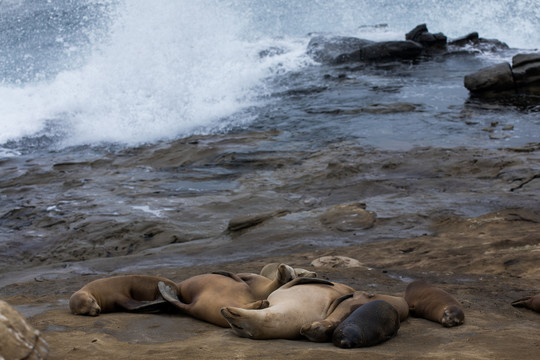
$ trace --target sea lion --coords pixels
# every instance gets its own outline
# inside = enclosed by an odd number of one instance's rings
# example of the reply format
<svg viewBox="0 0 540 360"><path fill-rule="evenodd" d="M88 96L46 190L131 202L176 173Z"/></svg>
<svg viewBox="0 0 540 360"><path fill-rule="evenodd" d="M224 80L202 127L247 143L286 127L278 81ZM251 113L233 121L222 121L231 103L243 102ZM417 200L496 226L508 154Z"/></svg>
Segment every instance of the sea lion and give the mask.
<svg viewBox="0 0 540 360"><path fill-rule="evenodd" d="M337 326L354 311L361 306L370 302L378 300L384 300L393 306L399 314L399 320L403 321L408 317L409 311L409 307L405 299L401 297L379 294L372 294L362 291L357 291L351 294L344 295L342 300L333 312L327 318L307 324L303 325L300 331L301 334L311 341L318 342L325 342L331 340L334 331Z"/></svg>
<svg viewBox="0 0 540 360"><path fill-rule="evenodd" d="M124 276L118 276L100 279L88 283L70 297L69 305L70 309L73 314L82 315L97 316L102 313L121 311L153 311L166 308L168 304L161 296L158 286L158 282L164 282L176 290L176 284L172 281L162 277L142 275L128 275Z"/></svg>
<svg viewBox="0 0 540 360"><path fill-rule="evenodd" d="M399 314L395 308L384 300L376 300L363 305L355 310L342 322L338 325L333 334L332 341L334 345L343 348L367 347L379 344L388 340L396 335L400 326Z"/></svg>
<svg viewBox="0 0 540 360"><path fill-rule="evenodd" d="M463 324L465 315L461 305L454 297L442 289L429 284L423 280L416 280L408 285L405 292L405 298L409 306L410 313L415 316L424 318L433 321L438 322L446 327L450 327Z"/></svg>
<svg viewBox="0 0 540 360"><path fill-rule="evenodd" d="M346 285L315 278L297 278L268 295L268 307L258 310L248 310L235 307L225 307L220 311L237 335L254 339L295 339L301 336L300 331L302 325L326 318L339 304L342 296L354 292L352 288Z"/></svg>
<svg viewBox="0 0 540 360"><path fill-rule="evenodd" d="M539 294L532 296L528 296L512 302L511 305L515 307L522 307L530 309L536 312L540 312L540 294Z"/></svg>
<svg viewBox="0 0 540 360"><path fill-rule="evenodd" d="M275 279L277 273L277 269L280 264L281 263L269 263L262 268L260 274L261 275L273 280ZM302 268L293 268L293 270L297 277L302 277L313 278L317 277L317 273L312 271L307 270Z"/></svg>
<svg viewBox="0 0 540 360"><path fill-rule="evenodd" d="M173 305L189 315L222 327L229 327L229 324L221 314L220 309L227 306L250 309L258 309L268 306L266 299L273 291L296 277L291 267L282 263L278 268L278 275L274 281L257 274L244 273L236 274L225 272L220 272L195 276L177 284L178 292L164 284L159 285L162 296Z"/></svg>

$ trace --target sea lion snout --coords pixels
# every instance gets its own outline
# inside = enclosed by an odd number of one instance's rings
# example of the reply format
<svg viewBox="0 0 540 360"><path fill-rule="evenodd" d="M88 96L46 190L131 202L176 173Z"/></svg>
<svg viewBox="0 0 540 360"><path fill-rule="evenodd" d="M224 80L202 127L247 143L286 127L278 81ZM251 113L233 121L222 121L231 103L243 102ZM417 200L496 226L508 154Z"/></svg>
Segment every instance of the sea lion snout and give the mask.
<svg viewBox="0 0 540 360"><path fill-rule="evenodd" d="M92 316L96 316L100 315L101 311L101 307L100 306L93 297L89 296L88 295L88 300L87 298L88 303L86 307L88 308L87 313L87 315Z"/></svg>
<svg viewBox="0 0 540 360"><path fill-rule="evenodd" d="M95 304L89 311L88 315L93 316L97 316L101 313L101 309L99 305Z"/></svg>
<svg viewBox="0 0 540 360"><path fill-rule="evenodd" d="M358 339L362 339L362 335L357 326L345 326L338 331L334 333L334 335L332 340L335 346L342 348L353 348L358 346L363 340L357 341Z"/></svg>
<svg viewBox="0 0 540 360"><path fill-rule="evenodd" d="M98 316L101 312L101 308L94 298L88 293L84 291L78 291L71 296L69 303L70 309L73 314L80 315Z"/></svg>
<svg viewBox="0 0 540 360"><path fill-rule="evenodd" d="M443 316L441 319L441 324L446 327L451 327L455 326L460 325L464 322L464 314L462 310L457 306L449 306L444 312Z"/></svg>

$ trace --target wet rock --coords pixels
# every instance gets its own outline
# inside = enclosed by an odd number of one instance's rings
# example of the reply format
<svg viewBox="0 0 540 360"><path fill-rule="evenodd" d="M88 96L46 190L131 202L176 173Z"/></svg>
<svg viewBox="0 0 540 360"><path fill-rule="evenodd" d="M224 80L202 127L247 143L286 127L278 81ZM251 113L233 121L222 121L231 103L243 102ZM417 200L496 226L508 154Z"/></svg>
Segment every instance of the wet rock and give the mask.
<svg viewBox="0 0 540 360"><path fill-rule="evenodd" d="M422 45L413 41L384 41L367 45L358 50L351 53L342 54L335 59L335 63L339 64L351 62L379 62L388 61L411 60L419 57L422 53L423 49Z"/></svg>
<svg viewBox="0 0 540 360"><path fill-rule="evenodd" d="M33 360L46 359L48 355L49 349L48 343L43 339L40 332L29 325L20 313L4 301L0 300L0 358L5 359L24 359Z"/></svg>
<svg viewBox="0 0 540 360"><path fill-rule="evenodd" d="M319 258L312 261L311 265L315 267L340 268L354 268L364 266L357 260L349 257L341 256L324 256Z"/></svg>
<svg viewBox="0 0 540 360"><path fill-rule="evenodd" d="M512 59L512 67L515 68L532 63L535 63L540 62L540 53L531 53L527 54L519 54L515 55Z"/></svg>
<svg viewBox="0 0 540 360"><path fill-rule="evenodd" d="M417 111L419 105L406 102L397 102L395 103L386 103L388 104L377 103L368 105L368 106L350 109L341 109L319 110L311 110L313 109L306 110L307 113L314 114L323 114L342 115L340 114L353 115L358 114L363 112L375 114L386 114Z"/></svg>
<svg viewBox="0 0 540 360"><path fill-rule="evenodd" d="M470 47L477 50L482 51L488 51L493 52L510 49L507 44L496 39L487 39L479 37L478 32L472 32L462 37L454 39L455 40L448 41L448 45L459 48Z"/></svg>
<svg viewBox="0 0 540 360"><path fill-rule="evenodd" d="M362 107L363 112L378 114L388 114L392 113L411 112L416 111L418 105L414 104L405 102L395 102L397 103L381 104L372 104L363 108Z"/></svg>
<svg viewBox="0 0 540 360"><path fill-rule="evenodd" d="M480 70L475 73L465 76L464 80L464 84L467 89L472 92L475 93L498 92L512 90L515 88L511 66L507 63L502 63L500 64L494 65Z"/></svg>
<svg viewBox="0 0 540 360"><path fill-rule="evenodd" d="M374 226L376 218L376 214L371 211L365 210L365 204L359 203L350 203L352 204L337 205L330 208L319 218L322 224L332 229L346 232L364 229L368 229Z"/></svg>
<svg viewBox="0 0 540 360"><path fill-rule="evenodd" d="M472 44L477 41L478 41L479 37L479 36L478 32L473 32L466 35L456 39L449 41L449 45L457 46L459 47L463 47L467 45Z"/></svg>
<svg viewBox="0 0 540 360"><path fill-rule="evenodd" d="M540 53L536 53L534 54L519 54L513 57L512 62L512 70L515 82L518 90L530 91L535 92L540 92Z"/></svg>
<svg viewBox="0 0 540 360"><path fill-rule="evenodd" d="M447 38L444 34L440 33L433 34L428 31L426 24L422 24L417 26L404 36L407 40L413 41L419 43L426 48L435 48L442 49L446 48Z"/></svg>
<svg viewBox="0 0 540 360"><path fill-rule="evenodd" d="M244 216L237 217L230 220L228 226L228 231L237 231L241 230L258 225L274 217L283 216L291 212L288 210L277 210L275 211L267 212L259 214Z"/></svg>
<svg viewBox="0 0 540 360"><path fill-rule="evenodd" d="M540 54L517 54L512 60L512 66L506 62L481 69L475 73L465 76L464 80L464 84L467 89L473 93L482 95L503 92L511 92L540 93Z"/></svg>
<svg viewBox="0 0 540 360"><path fill-rule="evenodd" d="M307 47L307 54L316 61L323 63L333 63L336 57L342 54L356 51L365 46L373 43L373 41L353 37L337 36L326 36L320 35L312 38Z"/></svg>

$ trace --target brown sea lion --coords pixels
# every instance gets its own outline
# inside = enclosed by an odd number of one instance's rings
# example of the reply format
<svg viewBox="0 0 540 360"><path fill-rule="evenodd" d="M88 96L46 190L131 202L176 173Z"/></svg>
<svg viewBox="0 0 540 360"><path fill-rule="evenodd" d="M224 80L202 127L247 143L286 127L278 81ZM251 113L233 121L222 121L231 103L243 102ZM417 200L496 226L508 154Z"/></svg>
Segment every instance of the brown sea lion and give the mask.
<svg viewBox="0 0 540 360"><path fill-rule="evenodd" d="M100 279L90 282L72 295L69 302L70 309L73 314L95 316L103 313L121 311L153 311L162 307L167 307L168 303L162 298L158 288L158 282L164 282L176 290L176 284L172 281L162 277L142 275L128 275L124 276L118 276Z"/></svg>
<svg viewBox="0 0 540 360"><path fill-rule="evenodd" d="M465 315L461 305L454 297L442 289L429 284L423 280L416 280L408 285L405 292L405 298L408 304L411 315L424 318L433 321L438 322L446 327L450 327L463 324Z"/></svg>
<svg viewBox="0 0 540 360"><path fill-rule="evenodd" d="M258 310L248 310L235 307L224 307L221 312L237 335L254 339L294 339L301 336L300 331L302 325L326 318L338 306L342 296L354 292L355 290L346 285L315 278L297 278L274 291L268 298L269 307Z"/></svg>
<svg viewBox="0 0 540 360"><path fill-rule="evenodd" d="M511 305L515 307L522 307L527 308L540 313L540 294L539 294L532 296L528 296L512 302Z"/></svg>
<svg viewBox="0 0 540 360"><path fill-rule="evenodd" d="M388 340L396 335L400 326L399 314L394 307L385 301L381 300L375 300L359 307L354 311L342 322L338 325L333 334L332 341L334 345L343 348L350 348L374 346Z"/></svg>
<svg viewBox="0 0 540 360"><path fill-rule="evenodd" d="M261 275L273 280L275 279L277 273L277 269L280 264L281 263L269 263L262 268L260 274ZM302 277L313 278L317 277L317 273L312 271L307 270L302 268L293 268L294 272L295 273L297 277Z"/></svg>
<svg viewBox="0 0 540 360"><path fill-rule="evenodd" d="M227 306L251 309L258 309L268 306L266 299L273 291L296 277L291 267L281 264L278 268L278 275L274 281L257 274L244 273L236 274L225 272L198 275L177 284L178 291L176 292L169 287L160 284L160 291L165 299L184 312L194 317L222 327L229 327L228 323L221 314L220 309Z"/></svg>
<svg viewBox="0 0 540 360"><path fill-rule="evenodd" d="M327 318L307 324L303 324L300 333L311 341L320 342L331 341L334 330L337 326L354 311L358 308L370 302L378 300L384 300L393 306L399 314L400 321L404 321L408 317L409 311L409 307L405 299L401 297L379 294L372 294L362 291L357 291L352 294L344 295L343 299L331 314Z"/></svg>

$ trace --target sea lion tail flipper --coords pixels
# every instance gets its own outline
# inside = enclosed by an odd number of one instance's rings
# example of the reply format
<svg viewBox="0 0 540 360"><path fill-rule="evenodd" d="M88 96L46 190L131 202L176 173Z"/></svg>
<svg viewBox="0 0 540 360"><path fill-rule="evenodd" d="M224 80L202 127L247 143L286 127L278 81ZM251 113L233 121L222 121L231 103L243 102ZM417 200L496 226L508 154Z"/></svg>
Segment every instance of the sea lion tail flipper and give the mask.
<svg viewBox="0 0 540 360"><path fill-rule="evenodd" d="M249 303L244 305L243 308L248 309L264 309L268 307L269 307L269 301L267 300L257 300L257 301Z"/></svg>
<svg viewBox="0 0 540 360"><path fill-rule="evenodd" d="M244 280L236 274L226 271L219 270L217 271L212 272L212 274L215 274L224 276L229 277L236 281L243 282Z"/></svg>
<svg viewBox="0 0 540 360"><path fill-rule="evenodd" d="M298 277L289 282L282 286L282 288L286 288L291 287L296 285L311 284L321 284L325 285L334 286L334 284L330 281L319 278L312 278Z"/></svg>
<svg viewBox="0 0 540 360"><path fill-rule="evenodd" d="M163 282L161 280L158 284L158 288L160 292L160 293L164 300L182 310L185 310L186 304L182 303L179 299L177 293L171 288L172 287L167 285Z"/></svg>
<svg viewBox="0 0 540 360"><path fill-rule="evenodd" d="M330 305L330 306L328 310L328 314L331 314L343 301L348 299L354 297L354 293L351 293L341 296L333 301Z"/></svg>
<svg viewBox="0 0 540 360"><path fill-rule="evenodd" d="M523 298L522 298L512 302L511 305L515 307L526 307L528 304L528 300L529 302L532 298L532 296L528 296Z"/></svg>
<svg viewBox="0 0 540 360"><path fill-rule="evenodd" d="M166 311L170 305L168 301L164 299L159 299L152 301L139 301L131 299L122 306L129 312L142 313L154 313Z"/></svg>

